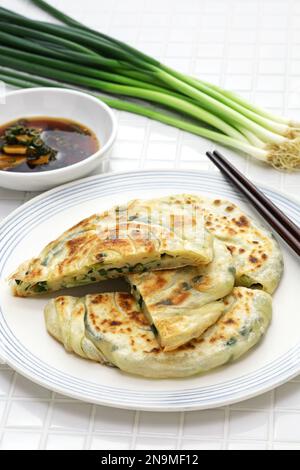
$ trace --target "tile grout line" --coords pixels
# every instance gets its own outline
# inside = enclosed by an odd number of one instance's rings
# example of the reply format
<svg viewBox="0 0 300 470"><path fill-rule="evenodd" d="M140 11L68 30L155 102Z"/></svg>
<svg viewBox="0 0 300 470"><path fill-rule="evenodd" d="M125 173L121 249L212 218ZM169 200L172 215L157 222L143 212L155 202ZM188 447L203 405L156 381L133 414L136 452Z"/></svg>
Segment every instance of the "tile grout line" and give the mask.
<svg viewBox="0 0 300 470"><path fill-rule="evenodd" d="M254 54L253 61L251 86L250 99L251 102L254 103L256 102L256 90L258 79L260 58L259 49L261 29L261 16L262 18L261 9L261 3L258 1L256 9L256 17L257 21L255 31ZM252 157L246 155L246 165L245 169L246 175L249 175L250 165L250 160L252 160Z"/></svg>
<svg viewBox="0 0 300 470"><path fill-rule="evenodd" d="M224 412L224 423L223 442L223 450L227 450L228 441L229 431L230 410L230 407L228 406L226 406Z"/></svg>
<svg viewBox="0 0 300 470"><path fill-rule="evenodd" d="M9 413L12 403L11 398L12 398L15 387L17 376L17 372L13 372L13 374L9 392L7 396L8 398L3 414L2 419L0 423L0 449L1 447L1 443L6 425Z"/></svg>
<svg viewBox="0 0 300 470"><path fill-rule="evenodd" d="M49 432L49 430L51 419L53 415L53 411L55 399L55 392L51 392L51 397L49 402L46 416L45 421L43 426L43 430L42 435L40 441L39 449L41 450L45 450Z"/></svg>
<svg viewBox="0 0 300 470"><path fill-rule="evenodd" d="M268 449L271 450L272 448L274 433L274 427L275 407L275 390L273 390L270 392L271 396L271 401L269 414L268 421L268 441L267 439L268 445Z"/></svg>
<svg viewBox="0 0 300 470"><path fill-rule="evenodd" d="M291 11L294 6L293 0L288 0L288 8L287 6L288 14L287 30L286 51L285 69L284 78L284 90L283 115L287 116L288 107L289 87L289 64L291 57L291 38L292 22ZM284 190L285 177L285 173L281 171L280 178L280 190Z"/></svg>
<svg viewBox="0 0 300 470"><path fill-rule="evenodd" d="M176 445L176 449L181 449L182 447L183 437L183 433L185 417L185 412L180 412L179 415L178 432Z"/></svg>
<svg viewBox="0 0 300 470"><path fill-rule="evenodd" d="M199 443L210 441L217 441L224 444L224 439L218 435L214 435L200 436L192 434L187 434L182 437L181 443L185 441L193 440ZM28 427L23 427L12 426L3 430L4 432L13 433L20 433L24 434L41 433L42 429L34 426ZM78 436L86 438L88 433L84 431L73 431L69 429L65 429L63 430L56 430L48 431L48 436L54 435L57 436ZM102 430L100 431L94 431L91 437L113 437L128 438L132 435L128 432L116 431L107 432ZM160 434L154 432L150 433L142 432L135 437L150 438L157 437L162 439L165 438L168 440L178 441L178 435L162 433ZM267 445L270 440L254 437L241 437L233 436L227 441L234 443L238 442L247 443L260 442ZM276 441L276 444L280 443L293 442L300 446L299 440L294 441L290 439L285 440L281 439ZM176 446L176 449L180 450L180 448Z"/></svg>
<svg viewBox="0 0 300 470"><path fill-rule="evenodd" d="M219 81L219 86L224 87L226 75L226 69L228 54L229 45L230 29L231 24L232 26L231 16L227 16L226 19L226 24L224 30L224 35L223 52L223 56L221 62L222 64L221 69L219 75L220 80ZM230 2L230 10L232 10L233 9L233 5L232 0Z"/></svg>
<svg viewBox="0 0 300 470"><path fill-rule="evenodd" d="M93 437L94 426L95 422L96 410L96 404L92 405L90 415L89 421L89 425L88 432L85 439L84 448L86 450L90 450Z"/></svg>
<svg viewBox="0 0 300 470"><path fill-rule="evenodd" d="M14 402L33 403L37 402L42 403L46 403L51 401L51 398L33 397L9 397L8 394L5 398L0 396L0 402L5 403L9 402L11 400ZM258 407L243 407L243 401L241 401L237 407L237 404L229 405L231 411L246 412L265 412L270 411L266 408ZM300 414L300 404L298 408L288 407L276 406L276 411L283 413L292 414ZM55 404L72 404L81 403L81 401L76 399L68 398L54 398ZM290 381L286 383L292 383L300 386L300 382L294 382ZM224 407L216 407L215 410L220 410ZM13 369L5 369L2 371L8 371ZM172 413L176 413L176 411L172 411ZM185 411L177 411L180 413ZM93 404L97 407L99 405ZM271 393L270 391L266 393ZM157 413L156 411L152 413Z"/></svg>
<svg viewBox="0 0 300 470"><path fill-rule="evenodd" d="M232 17L227 15L226 18L225 35L224 39L223 54L222 64L219 76L220 76L220 81L219 83L221 87L225 85L226 73L227 72L226 68L229 48L230 28L232 24ZM230 410L229 406L226 406L225 409L223 425L224 425L223 436L223 449L225 450L227 447L229 428L229 422ZM234 8L234 2L231 0L229 6L231 12Z"/></svg>
<svg viewBox="0 0 300 470"><path fill-rule="evenodd" d="M229 48L230 28L232 24L232 19L227 14L225 22L226 22L224 30L223 55L221 61L221 68L219 74L219 83L218 83L220 87L224 87L226 79L227 70L226 69ZM229 7L230 11L233 11L234 7L234 1L230 0ZM212 142L213 146L212 148L214 151L216 147L220 147L220 144ZM226 154L231 154L229 153L233 150L228 147L225 147L226 151ZM213 165L208 160L208 165ZM215 168L212 169L217 172L219 171ZM224 146L222 144L221 148Z"/></svg>
<svg viewBox="0 0 300 470"><path fill-rule="evenodd" d="M176 147L174 164L174 168L178 169L179 167L180 169L181 161L182 147L183 143L184 131L180 130L179 129L178 135L176 141Z"/></svg>
<svg viewBox="0 0 300 470"><path fill-rule="evenodd" d="M102 164L102 169L101 173L104 173L105 171L109 172L112 171L111 166L111 161L113 160L112 155L112 153L113 149L111 148L105 160ZM116 0L110 0L110 3L112 6L110 10L109 21L107 25L107 32L104 31L104 33L109 34L109 32L112 26L112 23L113 15L116 3ZM120 122L120 117L121 115L119 110L112 110L115 114L116 119L117 123L117 132L118 134L118 130ZM117 134L116 141L118 137L118 135Z"/></svg>
<svg viewBox="0 0 300 470"><path fill-rule="evenodd" d="M140 418L140 411L136 411L135 413L133 426L131 443L130 444L130 450L135 450L136 448L136 443L138 435L138 430Z"/></svg>
<svg viewBox="0 0 300 470"><path fill-rule="evenodd" d="M146 153L148 147L150 134L151 125L151 121L153 121L149 118L145 118L145 133L142 145L140 157L138 159L134 159L137 161L137 168L139 169L143 169L145 161L147 160ZM139 28L137 33L136 36L136 41L137 47L138 47L140 40L141 33L141 29ZM145 9L145 0L143 0L143 7L141 11ZM150 109L152 107L151 103L150 105ZM141 17L142 13L140 13Z"/></svg>
<svg viewBox="0 0 300 470"><path fill-rule="evenodd" d="M289 85L289 63L291 56L291 10L294 5L293 0L288 0L287 10L288 10L287 32L286 53L285 67L284 80L284 90L283 115L286 116L287 114L288 107ZM270 419L269 424L268 449L272 449L274 441L274 436L275 428L274 430L275 422L275 398L276 390L271 390L271 406L269 418ZM280 190L284 189L285 174L281 172L280 177Z"/></svg>

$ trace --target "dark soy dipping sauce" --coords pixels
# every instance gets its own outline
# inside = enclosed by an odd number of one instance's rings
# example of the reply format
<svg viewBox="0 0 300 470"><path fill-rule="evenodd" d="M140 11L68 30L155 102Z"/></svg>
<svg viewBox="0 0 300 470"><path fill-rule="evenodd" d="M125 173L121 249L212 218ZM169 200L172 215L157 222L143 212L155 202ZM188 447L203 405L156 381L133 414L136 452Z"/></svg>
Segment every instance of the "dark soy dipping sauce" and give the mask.
<svg viewBox="0 0 300 470"><path fill-rule="evenodd" d="M95 135L90 129L83 125L73 121L65 119L42 117L33 117L20 119L7 123L0 127L0 139L7 128L17 125L21 125L30 128L36 128L41 130L41 137L46 144L57 152L54 159L45 164L37 166L33 168L29 166L26 162L14 168L11 168L5 171L30 173L53 170L72 165L92 155L99 149L100 145L98 140Z"/></svg>

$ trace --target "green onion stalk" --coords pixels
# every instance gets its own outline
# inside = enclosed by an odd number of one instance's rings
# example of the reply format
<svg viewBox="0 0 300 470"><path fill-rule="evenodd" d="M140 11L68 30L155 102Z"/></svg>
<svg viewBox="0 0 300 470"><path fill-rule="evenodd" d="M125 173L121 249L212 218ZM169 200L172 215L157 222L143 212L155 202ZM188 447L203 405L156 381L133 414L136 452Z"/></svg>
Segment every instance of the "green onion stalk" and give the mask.
<svg viewBox="0 0 300 470"><path fill-rule="evenodd" d="M197 79L183 75L157 62L153 62L152 58L142 53L136 49L110 37L89 28L65 14L43 0L31 0L34 4L62 22L68 25L90 33L95 37L104 38L123 48L128 51L138 55L143 59L160 67L161 69L169 72L176 77L199 89L199 90L204 91L216 98L242 112L251 117L258 120L258 122L263 122L268 126L274 124L273 129L279 129L283 133L287 130L285 126L296 128L299 132L300 124L284 117L280 116L276 116L259 107L253 105L232 92L219 87ZM276 126L276 123L286 125L281 128Z"/></svg>
<svg viewBox="0 0 300 470"><path fill-rule="evenodd" d="M171 115L165 112L154 110L148 107L124 99L120 100L111 98L101 94L90 93L101 100L114 109L125 111L143 116L163 123L222 144L250 154L252 150L251 146L245 141L232 138L207 128L182 119L176 115ZM64 83L40 77L32 76L21 72L0 67L0 80L4 81L8 84L18 88L51 87L61 86L70 89L74 89L74 87ZM263 152L260 157L259 150L256 158L263 159ZM76 87L75 90L82 90L82 87Z"/></svg>
<svg viewBox="0 0 300 470"><path fill-rule="evenodd" d="M43 86L63 86L84 89L97 96L99 92L119 96L119 100L101 94L102 99L114 108L146 116L244 152L278 169L295 170L300 168L300 124L286 118L274 115L250 103L233 93L201 80L178 72L162 64L153 58L122 42L89 28L68 16L43 0L30 1L63 23L55 24L33 20L0 7L0 78L14 86L22 87ZM158 110L151 109L147 103L154 103L163 108ZM139 103L131 101L138 98Z"/></svg>

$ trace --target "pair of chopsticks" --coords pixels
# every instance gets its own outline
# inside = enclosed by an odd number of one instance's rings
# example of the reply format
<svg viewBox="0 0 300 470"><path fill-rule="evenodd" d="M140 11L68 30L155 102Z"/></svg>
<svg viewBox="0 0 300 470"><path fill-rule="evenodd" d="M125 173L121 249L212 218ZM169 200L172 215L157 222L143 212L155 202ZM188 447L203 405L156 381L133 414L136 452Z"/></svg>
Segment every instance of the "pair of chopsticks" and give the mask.
<svg viewBox="0 0 300 470"><path fill-rule="evenodd" d="M267 197L248 179L221 154L217 150L212 153L210 152L205 153L214 164L233 184L248 199L260 214L300 257L300 228L288 217Z"/></svg>

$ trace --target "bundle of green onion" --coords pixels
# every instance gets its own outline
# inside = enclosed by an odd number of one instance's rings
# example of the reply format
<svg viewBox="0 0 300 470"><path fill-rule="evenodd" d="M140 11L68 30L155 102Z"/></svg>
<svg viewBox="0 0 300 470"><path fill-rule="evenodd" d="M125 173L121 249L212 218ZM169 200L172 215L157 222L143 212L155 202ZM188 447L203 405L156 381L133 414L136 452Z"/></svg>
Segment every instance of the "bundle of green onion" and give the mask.
<svg viewBox="0 0 300 470"><path fill-rule="evenodd" d="M300 124L283 117L276 116L251 104L233 93L211 84L178 72L122 42L86 27L58 10L42 0L30 0L35 4L63 23L58 25L29 19L6 9L0 7L0 79L17 87L54 86L61 86L84 89L97 96L114 108L142 115L154 119L225 145L237 149L278 169L295 170L300 168ZM120 95L121 99L114 99L109 95ZM151 106L147 103L155 103L155 107ZM100 96L99 91L106 94Z"/></svg>

